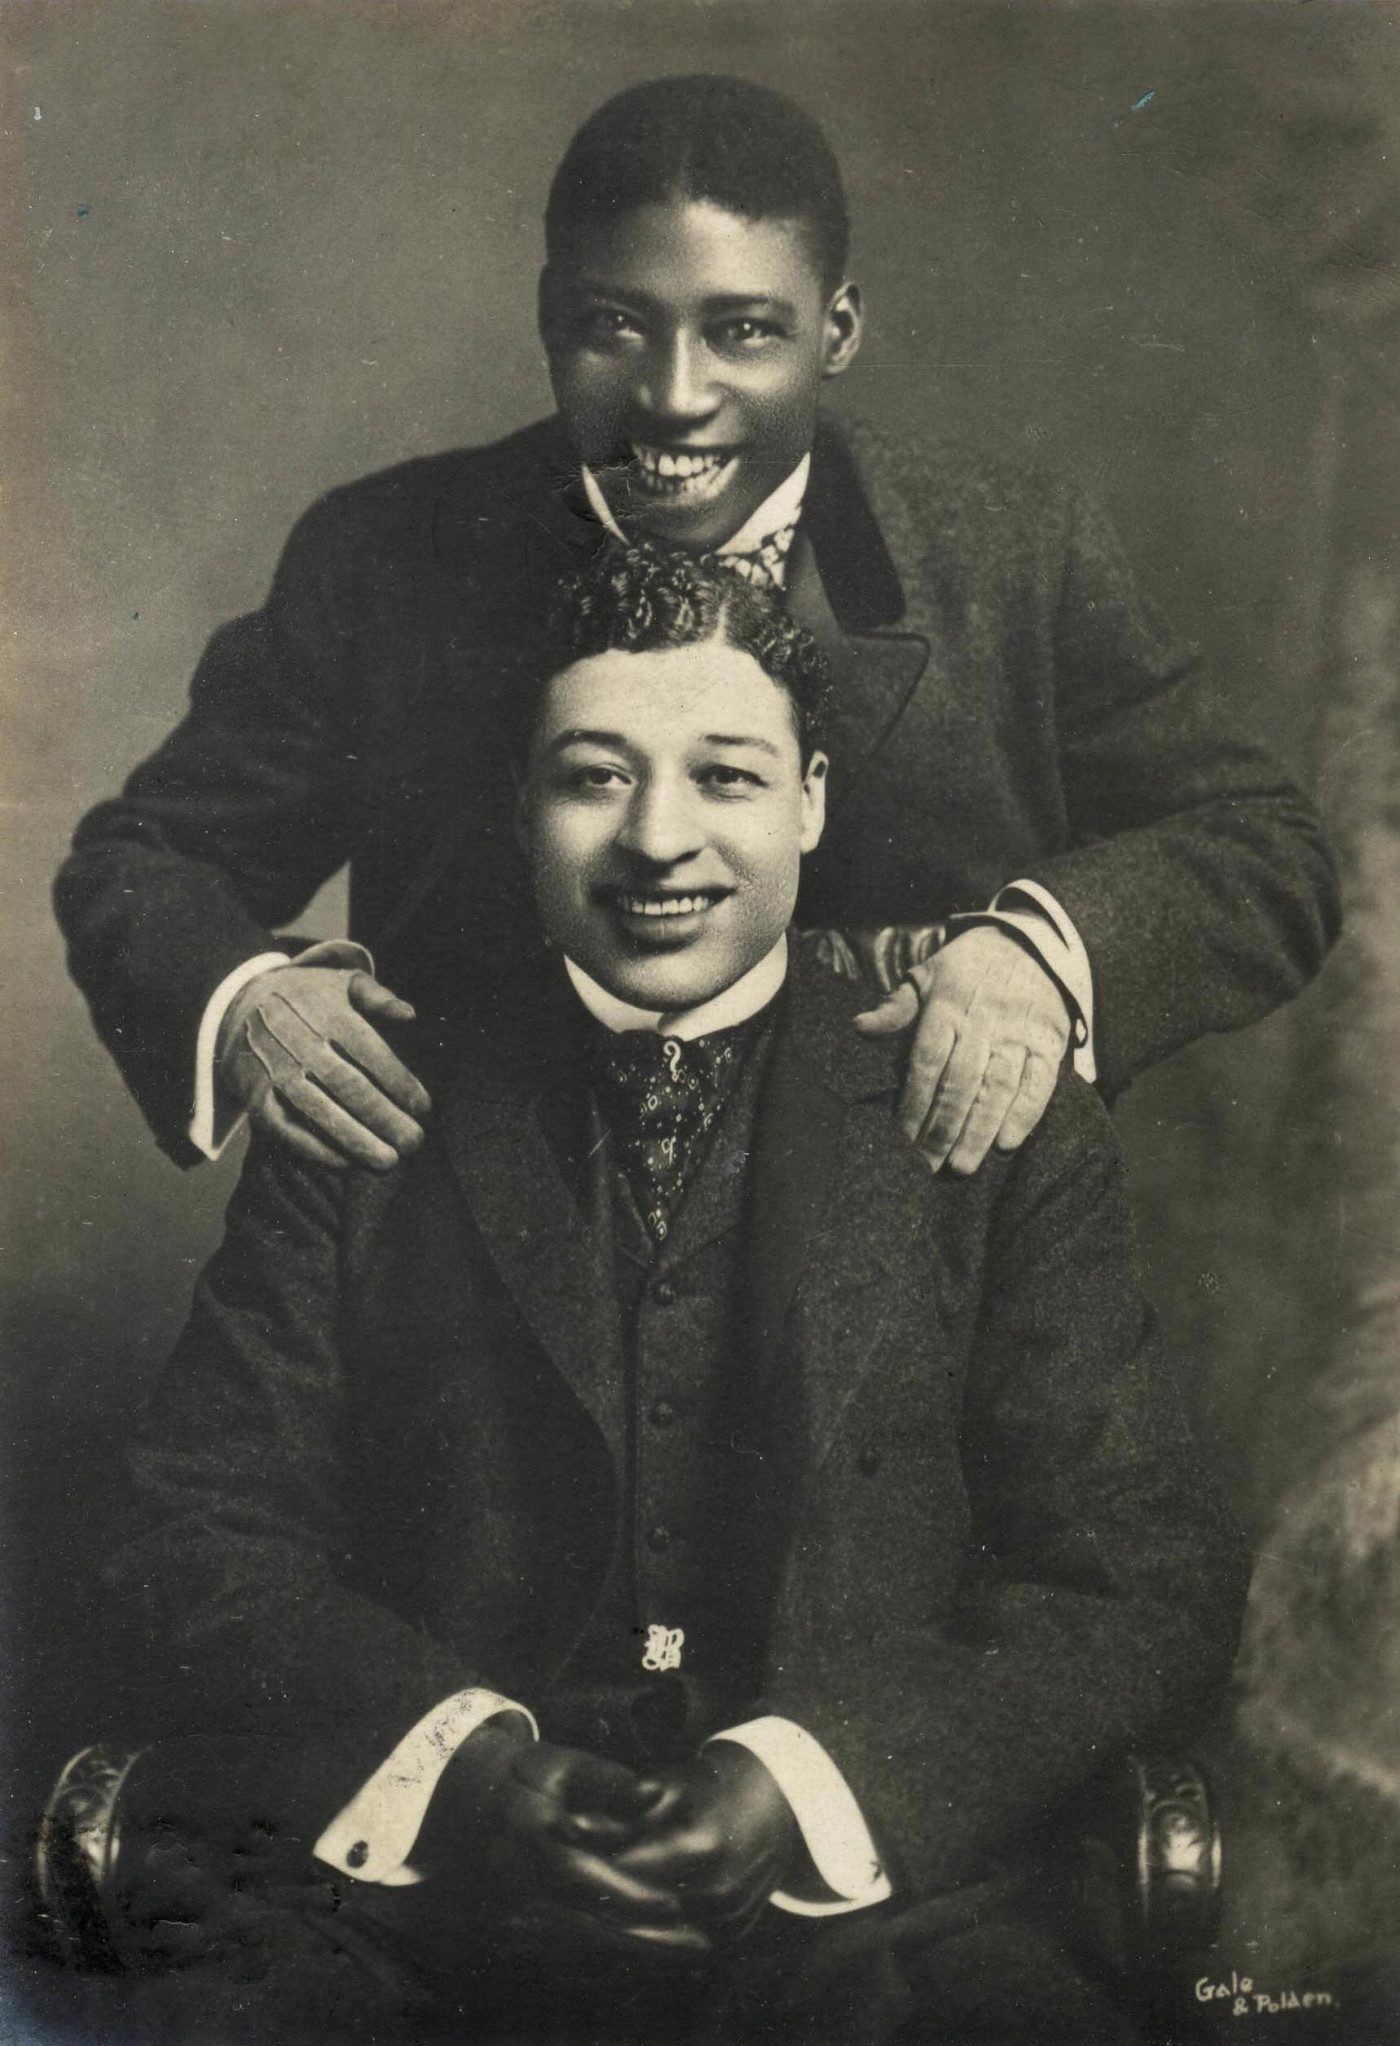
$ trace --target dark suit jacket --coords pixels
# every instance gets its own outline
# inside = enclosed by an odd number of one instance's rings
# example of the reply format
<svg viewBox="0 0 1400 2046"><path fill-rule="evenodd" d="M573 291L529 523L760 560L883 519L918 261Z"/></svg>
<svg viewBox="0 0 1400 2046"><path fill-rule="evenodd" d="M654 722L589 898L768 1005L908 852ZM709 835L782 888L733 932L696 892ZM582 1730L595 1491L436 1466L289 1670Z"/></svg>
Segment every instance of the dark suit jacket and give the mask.
<svg viewBox="0 0 1400 2046"><path fill-rule="evenodd" d="M1171 635L1137 593L1113 535L1097 512L1042 480L915 440L894 448L866 429L821 425L790 587L791 605L835 653L839 684L828 834L808 867L798 919L806 923L922 922L982 907L1001 884L1024 874L1046 883L1079 926L1094 970L1101 1080L1106 1092L1199 1035L1253 1021L1296 992L1314 972L1338 925L1333 872L1307 804L1262 752L1232 732L1191 649ZM309 511L291 536L266 607L216 633L193 681L190 715L115 800L85 818L56 890L73 968L99 1029L165 1147L184 1162L198 1019L220 979L299 913L321 882L350 860L352 933L375 947L382 975L422 1005L473 956L487 962L511 945L530 898L514 835L499 707L561 571L598 547L601 528L579 508L575 460L556 420L489 447L424 458L333 492Z"/></svg>
<svg viewBox="0 0 1400 2046"><path fill-rule="evenodd" d="M787 1505L773 1534L771 1618L758 1711L785 1714L813 1732L845 1772L909 1895L956 1884L1029 1829L1122 1742L1184 1737L1228 1675L1243 1591L1236 1536L1192 1443L1137 1280L1119 1154L1095 1093L1066 1076L1034 1138L969 1179L934 1177L894 1128L895 1054L851 1030L856 994L805 961L794 970L767 1073L750 1172L749 1364L772 1395ZM483 1004L435 1071L443 1110L423 1152L389 1177L325 1174L255 1148L134 1457L149 1524L108 1566L150 1688L145 1723L234 1737L285 1758L257 1774L272 1829L309 1839L434 1702L475 1681L536 1703L585 1630L618 1534L620 1345L612 1284L545 1132L580 1079L539 985L527 1007Z"/></svg>

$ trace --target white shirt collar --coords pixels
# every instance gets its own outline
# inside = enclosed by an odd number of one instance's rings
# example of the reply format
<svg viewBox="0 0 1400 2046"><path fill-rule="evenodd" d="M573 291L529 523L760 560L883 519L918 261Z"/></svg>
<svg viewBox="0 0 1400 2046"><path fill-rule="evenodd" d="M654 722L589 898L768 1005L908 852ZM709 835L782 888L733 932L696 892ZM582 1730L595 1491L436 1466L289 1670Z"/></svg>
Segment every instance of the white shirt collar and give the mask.
<svg viewBox="0 0 1400 2046"><path fill-rule="evenodd" d="M783 934L769 953L741 977L711 999L692 1008L668 1012L646 1011L609 993L565 955L564 964L576 992L593 1017L611 1031L647 1030L686 1042L740 1024L759 1012L776 994L785 979L788 962L787 936Z"/></svg>
<svg viewBox="0 0 1400 2046"><path fill-rule="evenodd" d="M718 554L754 551L774 533L796 523L801 510L810 471L811 457L809 452L786 479L754 512L737 532L713 551ZM596 477L586 463L580 468L584 489L592 510L607 530L616 538L626 541Z"/></svg>

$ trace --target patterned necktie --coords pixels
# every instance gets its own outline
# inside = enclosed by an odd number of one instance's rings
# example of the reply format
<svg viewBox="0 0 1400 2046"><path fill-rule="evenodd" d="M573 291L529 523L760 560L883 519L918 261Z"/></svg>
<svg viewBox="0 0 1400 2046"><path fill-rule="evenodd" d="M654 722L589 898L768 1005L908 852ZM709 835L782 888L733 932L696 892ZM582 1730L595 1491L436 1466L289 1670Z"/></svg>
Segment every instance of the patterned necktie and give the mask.
<svg viewBox="0 0 1400 2046"><path fill-rule="evenodd" d="M728 571L760 589L781 591L785 588L787 562L798 527L795 521L775 530L754 547L736 551L709 551L693 557L709 570ZM608 534L608 544L625 549L631 544L616 534Z"/></svg>
<svg viewBox="0 0 1400 2046"><path fill-rule="evenodd" d="M602 1048L597 1075L598 1103L611 1133L617 1160L626 1174L652 1239L659 1246L666 1241L687 1180L701 1154L739 1067L750 1031L743 1025L688 1042L644 1030L612 1034Z"/></svg>
<svg viewBox="0 0 1400 2046"><path fill-rule="evenodd" d="M707 562L729 570L755 586L764 589L783 589L785 582L787 560L798 527L794 521L769 534L755 548L736 551L724 551L703 557Z"/></svg>

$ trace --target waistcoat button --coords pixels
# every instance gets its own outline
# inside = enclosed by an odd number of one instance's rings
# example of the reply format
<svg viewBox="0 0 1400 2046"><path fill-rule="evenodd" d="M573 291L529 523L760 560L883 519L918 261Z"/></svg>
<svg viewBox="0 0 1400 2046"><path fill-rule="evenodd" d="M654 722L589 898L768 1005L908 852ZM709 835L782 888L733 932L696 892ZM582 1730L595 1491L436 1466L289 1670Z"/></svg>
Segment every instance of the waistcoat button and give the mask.
<svg viewBox="0 0 1400 2046"><path fill-rule="evenodd" d="M665 1399L658 1399L649 1409L649 1417L654 1426L661 1428L669 1427L676 1420L676 1410L673 1404Z"/></svg>
<svg viewBox="0 0 1400 2046"><path fill-rule="evenodd" d="M662 1552L669 1546L671 1538L669 1530L664 1525L656 1525L649 1530L646 1536L647 1546L655 1552Z"/></svg>
<svg viewBox="0 0 1400 2046"><path fill-rule="evenodd" d="M676 1289L670 1281L662 1280L656 1286L654 1290L654 1296L659 1305L668 1306L674 1303L676 1296Z"/></svg>
<svg viewBox="0 0 1400 2046"><path fill-rule="evenodd" d="M863 1475L872 1476L879 1470L883 1459L881 1450L874 1446L867 1446L860 1451L858 1458L858 1466Z"/></svg>

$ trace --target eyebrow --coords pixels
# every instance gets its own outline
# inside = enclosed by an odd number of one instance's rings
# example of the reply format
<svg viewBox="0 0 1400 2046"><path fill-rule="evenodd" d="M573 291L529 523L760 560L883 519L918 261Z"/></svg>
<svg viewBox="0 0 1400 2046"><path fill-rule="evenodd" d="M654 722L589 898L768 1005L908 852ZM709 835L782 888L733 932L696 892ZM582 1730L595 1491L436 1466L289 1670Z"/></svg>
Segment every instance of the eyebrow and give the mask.
<svg viewBox="0 0 1400 2046"><path fill-rule="evenodd" d="M793 319L797 309L792 302L782 297L762 292L714 294L701 301L701 312L710 316L754 310L762 310ZM575 289L588 296L610 299L630 308L653 311L663 307L664 301L648 293L579 275L575 280Z"/></svg>
<svg viewBox="0 0 1400 2046"><path fill-rule="evenodd" d="M555 735L544 748L545 756L552 756L578 744L591 744L628 751L632 743L624 733L590 728L569 728ZM780 749L764 738L754 735L735 735L719 733L705 733L700 742L708 746L757 750L776 758L782 757Z"/></svg>
<svg viewBox="0 0 1400 2046"><path fill-rule="evenodd" d="M761 751L774 757L781 757L780 749L767 740L754 735L730 735L718 733L706 733L701 743L712 746L742 748Z"/></svg>
<svg viewBox="0 0 1400 2046"><path fill-rule="evenodd" d="M549 741L544 750L547 756L566 750L571 745L587 743L624 749L630 744L624 734L613 731L585 728L569 728L559 733Z"/></svg>

